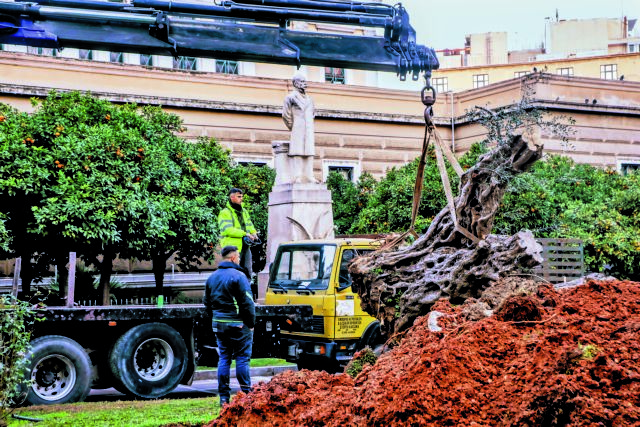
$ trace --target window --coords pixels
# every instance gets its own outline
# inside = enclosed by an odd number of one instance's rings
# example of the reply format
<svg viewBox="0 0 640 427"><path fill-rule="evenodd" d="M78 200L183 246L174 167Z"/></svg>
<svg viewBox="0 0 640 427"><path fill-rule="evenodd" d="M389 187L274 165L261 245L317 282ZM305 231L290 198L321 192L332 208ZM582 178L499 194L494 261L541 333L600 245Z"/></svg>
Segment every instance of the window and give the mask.
<svg viewBox="0 0 640 427"><path fill-rule="evenodd" d="M513 73L515 78L519 78L527 75L531 73L530 71L518 71Z"/></svg>
<svg viewBox="0 0 640 427"><path fill-rule="evenodd" d="M113 63L124 63L124 54L121 52L110 52L109 61Z"/></svg>
<svg viewBox="0 0 640 427"><path fill-rule="evenodd" d="M153 62L153 56L151 55L144 54L140 54L140 65L150 67L154 65Z"/></svg>
<svg viewBox="0 0 640 427"><path fill-rule="evenodd" d="M188 70L194 71L197 70L197 61L195 57L181 56L173 59L173 69Z"/></svg>
<svg viewBox="0 0 640 427"><path fill-rule="evenodd" d="M611 80L615 80L618 78L617 73L617 64L609 64L605 65L601 65L600 68L601 77L602 79Z"/></svg>
<svg viewBox="0 0 640 427"><path fill-rule="evenodd" d="M250 160L252 161L238 161L237 163L242 166L249 166L249 165L257 167L265 167L269 164L265 161L261 161L257 160L256 161Z"/></svg>
<svg viewBox="0 0 640 427"><path fill-rule="evenodd" d="M448 91L449 90L448 85L448 78L446 77L441 77L437 78L433 78L431 81L432 85L435 89L437 93L443 93Z"/></svg>
<svg viewBox="0 0 640 427"><path fill-rule="evenodd" d="M628 53L635 53L640 51L640 44L629 44L628 47Z"/></svg>
<svg viewBox="0 0 640 427"><path fill-rule="evenodd" d="M325 82L336 84L345 84L345 71L343 68L325 67Z"/></svg>
<svg viewBox="0 0 640 427"><path fill-rule="evenodd" d="M271 277L274 279L271 286L282 289L298 289L302 291L326 290L328 287L336 251L336 245L326 245L310 244L308 245L286 245L281 247L277 254L273 264Z"/></svg>
<svg viewBox="0 0 640 427"><path fill-rule="evenodd" d="M353 259L359 256L369 253L373 252L373 250L359 249L345 249L342 254L341 259L340 265L338 283L339 281L339 288L345 288L352 285L352 278L348 270L349 265Z"/></svg>
<svg viewBox="0 0 640 427"><path fill-rule="evenodd" d="M559 75L570 76L574 76L573 67L568 67L566 68L558 68L557 70L557 74Z"/></svg>
<svg viewBox="0 0 640 427"><path fill-rule="evenodd" d="M477 75L473 75L473 88L478 88L483 87L489 84L489 81L488 74L481 74Z"/></svg>
<svg viewBox="0 0 640 427"><path fill-rule="evenodd" d="M27 53L46 56L57 56L57 50L53 48L31 47L27 47Z"/></svg>
<svg viewBox="0 0 640 427"><path fill-rule="evenodd" d="M216 73L235 74L239 74L239 65L237 61L221 60L215 60Z"/></svg>
<svg viewBox="0 0 640 427"><path fill-rule="evenodd" d="M331 173L331 172L335 172L343 176L346 180L353 181L354 172L354 168L349 166L329 166L328 168L328 172Z"/></svg>
<svg viewBox="0 0 640 427"><path fill-rule="evenodd" d="M93 54L92 50L84 49L79 49L79 59L84 60L92 60L93 58Z"/></svg>
<svg viewBox="0 0 640 427"><path fill-rule="evenodd" d="M326 183L330 172L335 172L341 174L346 179L355 182L360 178L361 172L361 165L359 161L347 160L338 160L324 159L322 163L323 179Z"/></svg>
<svg viewBox="0 0 640 427"><path fill-rule="evenodd" d="M640 173L640 162L636 162L628 161L626 162L622 161L624 162L619 162L619 169L622 175L627 175L632 172L637 174Z"/></svg>

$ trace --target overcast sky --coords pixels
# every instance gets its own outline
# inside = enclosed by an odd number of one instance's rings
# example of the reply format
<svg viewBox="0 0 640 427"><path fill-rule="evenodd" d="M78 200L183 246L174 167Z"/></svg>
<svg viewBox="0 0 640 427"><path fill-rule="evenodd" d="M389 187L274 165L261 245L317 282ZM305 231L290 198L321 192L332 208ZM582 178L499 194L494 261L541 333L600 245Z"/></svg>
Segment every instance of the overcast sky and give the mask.
<svg viewBox="0 0 640 427"><path fill-rule="evenodd" d="M640 18L640 0L446 0L442 1L426 0L400 0L409 13L412 26L416 29L419 43L438 49L463 47L465 34L506 31L510 50L539 47L544 38L546 17L555 20L557 8L559 19L618 18L626 15L629 19ZM385 3L393 4L397 1L385 0Z"/></svg>

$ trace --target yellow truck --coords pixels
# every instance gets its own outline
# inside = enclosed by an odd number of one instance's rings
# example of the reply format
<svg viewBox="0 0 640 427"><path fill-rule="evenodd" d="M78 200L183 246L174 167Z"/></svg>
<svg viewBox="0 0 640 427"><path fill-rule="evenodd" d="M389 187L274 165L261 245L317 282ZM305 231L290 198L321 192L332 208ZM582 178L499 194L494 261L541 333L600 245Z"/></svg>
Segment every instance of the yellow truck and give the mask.
<svg viewBox="0 0 640 427"><path fill-rule="evenodd" d="M300 369L322 369L332 372L340 371L349 361L355 352L367 346L374 347L381 344L380 325L378 320L361 310L360 297L351 290L351 278L347 268L350 261L356 257L375 250L381 244L375 240L359 238L346 239L299 241L280 245L270 269L270 275L265 300L266 305L310 305L313 309L313 321L311 330L297 330L286 323L281 326L280 335L282 352L287 360L296 363Z"/></svg>

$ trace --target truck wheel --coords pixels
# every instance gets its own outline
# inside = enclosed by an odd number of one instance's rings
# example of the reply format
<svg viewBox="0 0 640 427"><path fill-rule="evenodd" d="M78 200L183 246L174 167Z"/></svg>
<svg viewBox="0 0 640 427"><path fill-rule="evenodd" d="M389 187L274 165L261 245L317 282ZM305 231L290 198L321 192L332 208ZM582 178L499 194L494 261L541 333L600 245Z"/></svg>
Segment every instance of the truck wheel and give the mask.
<svg viewBox="0 0 640 427"><path fill-rule="evenodd" d="M111 371L117 384L116 389L124 389L137 396L144 398L157 398L163 396L176 388L186 372L188 352L182 336L172 327L162 323L150 323L136 326L125 333L118 339L111 352L109 360Z"/></svg>
<svg viewBox="0 0 640 427"><path fill-rule="evenodd" d="M26 387L26 400L29 404L38 405L70 403L84 400L90 392L92 379L90 358L83 348L75 341L63 336L50 335L38 338L31 342L31 349L26 357L29 359L28 370L32 384Z"/></svg>

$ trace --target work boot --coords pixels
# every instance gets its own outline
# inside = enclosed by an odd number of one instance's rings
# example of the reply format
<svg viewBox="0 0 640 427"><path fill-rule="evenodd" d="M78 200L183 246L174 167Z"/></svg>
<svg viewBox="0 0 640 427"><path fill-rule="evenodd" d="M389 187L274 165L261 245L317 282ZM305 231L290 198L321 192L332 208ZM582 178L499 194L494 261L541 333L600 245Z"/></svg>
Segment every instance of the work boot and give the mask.
<svg viewBox="0 0 640 427"><path fill-rule="evenodd" d="M220 397L220 401L219 402L220 408L222 408L227 405L229 404L229 399L227 398Z"/></svg>

